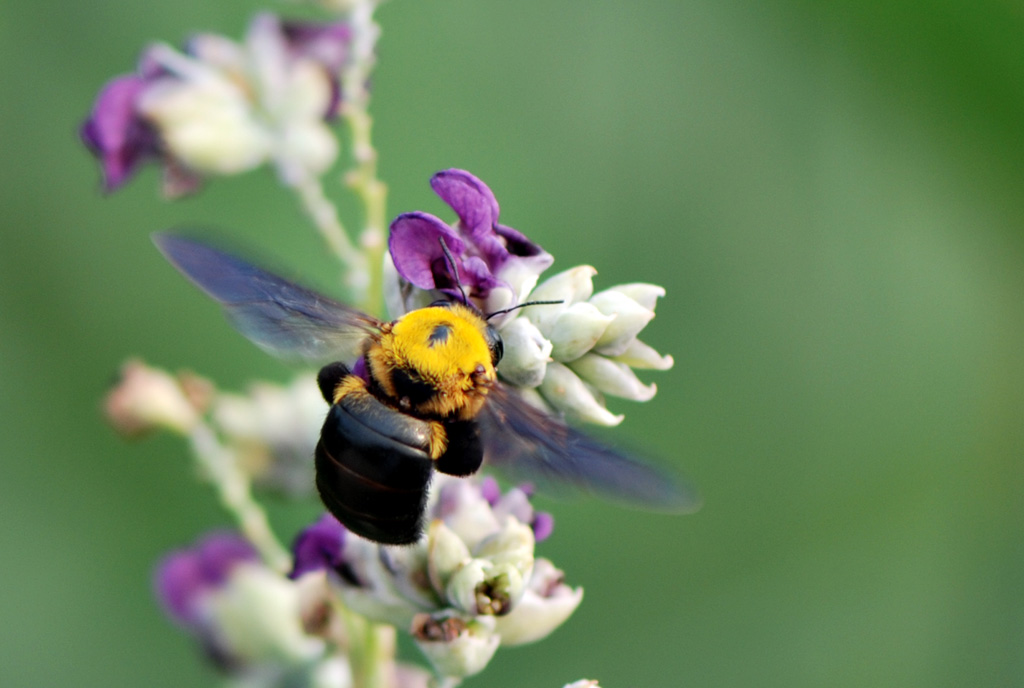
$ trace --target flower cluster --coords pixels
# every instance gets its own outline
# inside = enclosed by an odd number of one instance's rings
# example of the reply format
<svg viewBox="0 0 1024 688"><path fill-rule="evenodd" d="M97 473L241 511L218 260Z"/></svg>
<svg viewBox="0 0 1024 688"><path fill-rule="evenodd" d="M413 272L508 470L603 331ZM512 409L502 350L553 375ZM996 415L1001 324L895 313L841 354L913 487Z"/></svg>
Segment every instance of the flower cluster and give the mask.
<svg viewBox="0 0 1024 688"><path fill-rule="evenodd" d="M604 394L643 402L655 396L656 386L642 384L632 368L666 370L674 364L671 356L662 356L637 338L640 332L654 316L655 303L665 290L655 284L637 283L616 286L595 294L592 279L597 270L582 265L557 274L537 285L540 275L553 263L553 257L520 232L499 223L499 205L488 185L465 170L449 169L433 175L431 187L458 217L451 225L426 212L404 213L392 221L389 244L392 269L387 293L390 313L395 316L430 303L439 293L459 300L464 290L486 315L532 301L556 301L512 311L496 321L504 343L504 355L498 369L503 381L525 390L537 390L540 404L585 422L614 426L624 418L606 410Z"/></svg>
<svg viewBox="0 0 1024 688"><path fill-rule="evenodd" d="M309 175L318 176L330 167L337 155L339 145L325 122L337 116L341 93L338 75L346 59L350 35L345 23L314 24L282 21L272 14L259 14L253 21L243 44L215 34L196 35L182 52L162 43L150 46L142 55L135 73L114 78L103 88L81 130L82 139L101 162L105 188L110 192L122 186L144 161L159 161L165 173L164 190L170 197L194 190L203 176L238 174L272 161L286 184L295 185Z"/></svg>
<svg viewBox="0 0 1024 688"><path fill-rule="evenodd" d="M80 136L99 161L105 190L117 190L147 161L161 166L168 197L193 192L206 178L236 174L271 164L340 261L359 308L375 313L382 299L394 318L442 298L473 303L499 331L504 345L499 376L538 407L579 420L613 426L622 419L605 408L605 394L645 402L657 389L640 381L633 369L668 369L673 362L638 339L664 291L652 284L625 284L594 293L594 268L580 265L540 281L554 258L524 234L499 222L500 207L489 186L465 170L449 169L434 174L429 185L457 217L449 223L427 212L404 213L393 220L385 247L386 187L376 176L376 153L370 137L369 88L379 29L372 17L380 0L310 0L337 20L320 23L286 21L268 13L255 16L242 42L211 34L196 35L182 51L159 43L144 50L135 72L112 79L100 92ZM455 684L485 668L498 647L540 641L569 618L582 600L582 589L569 587L555 564L535 555L535 545L553 532L552 515L534 510L525 486L502 491L493 479L434 475L426 510L427 533L412 546L383 546L354 535L328 514L299 534L291 551L280 544L253 487L267 487L296 499L313 494L314 448L326 407L314 376L304 372L289 385L253 384L245 394L231 394L188 372L174 375L131 360L104 408L114 428L131 437L162 428L187 438L199 469L242 532L213 534L164 558L156 574L156 594L170 618L194 638L207 655L238 687L415 688ZM348 125L350 162L344 181L359 200L365 221L360 236L349 236L321 183L343 149L331 124L340 115ZM395 631L408 632L432 665L433 674L395 662ZM597 681L581 680L564 688L597 688Z"/></svg>
<svg viewBox="0 0 1024 688"><path fill-rule="evenodd" d="M432 521L426 537L410 548L378 545L349 532L329 514L303 532L294 544L295 564L292 576L301 582L310 576L326 575L331 587L346 607L370 619L408 630L440 676L460 678L482 671L500 645L510 646L536 641L546 636L569 617L582 599L582 589L565 586L561 572L549 560L534 557L534 543L548 536L553 528L550 515L534 511L523 489L514 488L502 494L495 482L439 477L435 479L428 514Z"/></svg>
<svg viewBox="0 0 1024 688"><path fill-rule="evenodd" d="M232 673L241 673L263 666L289 668L303 666L323 653L324 642L306 634L301 625L299 587L293 582L267 568L249 543L237 535L219 532L208 535L193 547L170 553L159 565L156 576L157 595L169 616L195 637L217 666Z"/></svg>

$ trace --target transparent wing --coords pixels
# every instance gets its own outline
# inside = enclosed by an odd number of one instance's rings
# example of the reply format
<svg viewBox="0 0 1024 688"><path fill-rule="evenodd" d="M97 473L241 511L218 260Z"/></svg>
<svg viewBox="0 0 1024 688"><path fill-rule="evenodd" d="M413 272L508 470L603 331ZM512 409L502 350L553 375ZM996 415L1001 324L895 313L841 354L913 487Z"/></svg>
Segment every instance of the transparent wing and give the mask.
<svg viewBox="0 0 1024 688"><path fill-rule="evenodd" d="M231 322L244 335L262 348L277 356L302 358L314 361L351 360L361 355L363 343L372 332L379 330L381 323L368 315L257 267L239 258L192 239L172 234L155 234L154 242L167 259L186 277L220 304Z"/></svg>
<svg viewBox="0 0 1024 688"><path fill-rule="evenodd" d="M488 463L514 479L538 482L557 492L560 488L570 487L629 505L657 511L688 512L698 510L701 501L693 490L653 467L605 445L570 427L525 402L514 389L499 384L491 392L482 412L478 417L485 446L485 458Z"/></svg>

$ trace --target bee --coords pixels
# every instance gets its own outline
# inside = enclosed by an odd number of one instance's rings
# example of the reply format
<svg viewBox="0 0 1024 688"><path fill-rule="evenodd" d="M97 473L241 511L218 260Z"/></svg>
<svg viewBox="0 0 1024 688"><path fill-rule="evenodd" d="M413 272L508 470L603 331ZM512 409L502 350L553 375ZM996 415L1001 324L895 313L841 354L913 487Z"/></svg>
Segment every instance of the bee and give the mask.
<svg viewBox="0 0 1024 688"><path fill-rule="evenodd" d="M695 509L699 503L694 494L649 465L594 440L526 402L514 388L502 384L497 369L503 353L502 337L492 323L463 295L462 301L439 301L387 323L208 245L176 234L156 234L153 239L163 254L181 273L220 304L235 327L256 344L274 354L330 362L318 372L318 386L330 407L315 451L315 483L325 507L350 531L381 544L410 544L421 538L430 482L434 471L462 477L474 474L485 461L509 473L547 484L571 486L651 509L681 512Z"/></svg>

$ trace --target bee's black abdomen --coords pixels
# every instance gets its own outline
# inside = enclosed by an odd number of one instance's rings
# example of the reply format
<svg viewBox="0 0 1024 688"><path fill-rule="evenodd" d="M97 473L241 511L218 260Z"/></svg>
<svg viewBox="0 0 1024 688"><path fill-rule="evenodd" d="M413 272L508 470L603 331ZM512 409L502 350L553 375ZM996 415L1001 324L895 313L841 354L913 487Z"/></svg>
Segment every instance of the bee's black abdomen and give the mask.
<svg viewBox="0 0 1024 688"><path fill-rule="evenodd" d="M329 410L316 451L316 483L324 504L349 530L368 539L387 544L405 544L415 542L422 532L422 522L433 465L429 457L430 427L427 422L399 412L367 393L353 393L343 397Z"/></svg>
<svg viewBox="0 0 1024 688"><path fill-rule="evenodd" d="M420 489L398 490L370 481L351 472L339 461L326 452L322 439L316 450L316 484L322 500L329 511L350 531L367 539L386 544L409 544L417 541L423 530L422 521L427 499L429 480Z"/></svg>
<svg viewBox="0 0 1024 688"><path fill-rule="evenodd" d="M483 447L478 424L473 420L448 422L445 426L448 443L445 453L436 460L436 467L438 471L451 475L463 477L473 474L480 468L483 460Z"/></svg>

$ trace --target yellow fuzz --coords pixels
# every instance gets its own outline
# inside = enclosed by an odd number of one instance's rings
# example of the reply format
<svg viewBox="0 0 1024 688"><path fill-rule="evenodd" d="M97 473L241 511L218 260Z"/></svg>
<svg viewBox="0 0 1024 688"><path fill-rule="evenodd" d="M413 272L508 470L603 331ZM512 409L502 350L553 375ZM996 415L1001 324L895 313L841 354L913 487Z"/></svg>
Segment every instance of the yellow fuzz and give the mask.
<svg viewBox="0 0 1024 688"><path fill-rule="evenodd" d="M429 421L431 431L429 453L431 459L436 460L446 452L448 440L447 434L443 424L438 421Z"/></svg>
<svg viewBox="0 0 1024 688"><path fill-rule="evenodd" d="M405 371L436 391L429 399L409 410L428 417L470 419L478 413L490 388L497 379L485 337L486 323L475 311L458 303L449 307L428 307L410 312L381 330L380 339L370 347L368 358L373 378L389 396L398 397L392 378L394 369Z"/></svg>
<svg viewBox="0 0 1024 688"><path fill-rule="evenodd" d="M366 387L365 381L355 375L348 375L343 378L334 391L333 398L333 403L336 404L340 403L341 399L354 393L368 393Z"/></svg>

